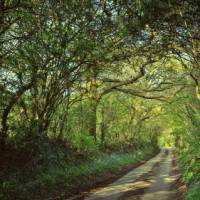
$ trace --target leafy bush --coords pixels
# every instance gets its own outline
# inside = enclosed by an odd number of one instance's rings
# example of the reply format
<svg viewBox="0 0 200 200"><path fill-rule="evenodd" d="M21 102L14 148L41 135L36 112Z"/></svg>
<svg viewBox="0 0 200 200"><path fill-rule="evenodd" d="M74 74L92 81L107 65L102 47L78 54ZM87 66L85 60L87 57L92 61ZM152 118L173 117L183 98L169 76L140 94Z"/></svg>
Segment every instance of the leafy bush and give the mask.
<svg viewBox="0 0 200 200"><path fill-rule="evenodd" d="M81 134L75 134L72 138L72 143L75 148L76 148L78 153L82 154L87 157L91 158L98 153L98 146L96 142L95 142L93 137L88 134L84 133L79 133Z"/></svg>
<svg viewBox="0 0 200 200"><path fill-rule="evenodd" d="M88 163L84 163L77 165L79 166L73 165L71 166L67 165L63 168L53 168L46 172L42 174L42 180L44 184L44 185L48 185L49 187L53 187L56 185L60 184L64 184L69 186L75 184L79 184L81 179L81 183L86 182L88 182L89 178L95 175L96 176L101 176L103 172L104 173L110 171L116 170L131 163L133 163L144 158L147 154L146 152L136 151L138 152L126 153L114 153L109 155L107 154L103 154L99 157Z"/></svg>
<svg viewBox="0 0 200 200"><path fill-rule="evenodd" d="M199 143L193 140L192 139L191 143L185 151L181 151L180 149L180 162L184 173L183 177L185 182L188 186L188 188L190 188L187 192L187 200L200 200L200 184L199 186L200 178L200 172L199 153Z"/></svg>
<svg viewBox="0 0 200 200"><path fill-rule="evenodd" d="M188 200L200 200L200 184L199 184L195 186L188 191L188 194L186 198Z"/></svg>

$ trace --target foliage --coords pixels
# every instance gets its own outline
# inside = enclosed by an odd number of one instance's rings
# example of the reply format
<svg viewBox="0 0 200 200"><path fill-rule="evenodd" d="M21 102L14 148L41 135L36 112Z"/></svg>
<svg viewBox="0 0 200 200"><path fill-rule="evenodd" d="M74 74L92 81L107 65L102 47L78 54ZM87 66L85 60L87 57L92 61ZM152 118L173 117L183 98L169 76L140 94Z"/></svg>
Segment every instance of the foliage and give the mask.
<svg viewBox="0 0 200 200"><path fill-rule="evenodd" d="M20 192L23 188L23 184L29 182L27 176L31 177L30 186L33 178L41 182L37 174L46 170L53 175L52 182L58 182L64 172L54 166L64 166L94 159L103 152L126 152L132 149L136 151L143 150L147 147L157 149L159 145L175 145L182 156L181 161L185 173L184 177L188 184L199 182L199 142L200 114L199 115L200 83L199 79L200 73L200 38L198 37L200 25L200 8L197 1L166 1L162 0L150 1L141 0L133 1L115 1L87 0L81 1L67 0L53 1L29 0L2 0L0 4L0 114L0 161L3 167L1 179L1 188L13 191L15 186L19 184ZM14 166L9 159L11 154L17 161ZM48 169L55 169L55 176ZM27 170L23 177L25 165Z"/></svg>
<svg viewBox="0 0 200 200"><path fill-rule="evenodd" d="M195 186L191 189L191 191L190 189L186 198L188 200L198 200L199 198L200 190L200 186L199 185Z"/></svg>
<svg viewBox="0 0 200 200"><path fill-rule="evenodd" d="M106 173L111 172L114 170L117 170L129 164L134 163L150 155L153 152L147 148L145 151L141 151L125 153L113 153L109 155L107 154L102 154L92 160L88 162L82 162L78 164L69 164L59 167L54 165L46 170L39 172L34 179L28 181L22 180L26 178L21 176L20 180L14 179L8 180L1 183L1 194L3 199L11 199L16 196L20 199L26 199L28 194L30 198L35 199L38 194L42 195L44 197L48 199L50 191L54 192L57 187L65 188L65 191L75 186L82 185L83 182L88 185L93 183L94 176L99 177ZM44 191L49 191L48 193Z"/></svg>
<svg viewBox="0 0 200 200"><path fill-rule="evenodd" d="M72 139L71 141L73 146L76 148L77 152L78 153L83 155L83 156L92 158L93 157L98 153L98 147L97 143L96 143L91 135L87 134L79 133L81 134L76 134Z"/></svg>
<svg viewBox="0 0 200 200"><path fill-rule="evenodd" d="M177 148L177 152L179 153L180 157L180 162L183 172L184 172L183 177L185 182L191 189L188 190L188 199L195 199L195 195L198 194L198 187L192 187L200 182L200 165L199 160L200 156L199 151L200 146L199 139L199 107L200 105L198 100L192 96L191 96L190 92L186 92L184 96L182 96L182 101L186 104L182 104L176 105L178 104L171 105L171 109L176 110L176 113L169 113L171 122L173 126L173 134L175 138L175 144Z"/></svg>

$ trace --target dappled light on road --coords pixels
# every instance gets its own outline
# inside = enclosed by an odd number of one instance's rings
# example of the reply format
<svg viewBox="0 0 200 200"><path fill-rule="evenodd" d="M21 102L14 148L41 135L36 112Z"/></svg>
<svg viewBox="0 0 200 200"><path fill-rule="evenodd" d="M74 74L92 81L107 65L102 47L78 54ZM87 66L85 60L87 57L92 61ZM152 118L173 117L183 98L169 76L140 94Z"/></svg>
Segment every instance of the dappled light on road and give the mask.
<svg viewBox="0 0 200 200"><path fill-rule="evenodd" d="M144 189L144 195L142 196L142 200L153 200L160 199L164 200L166 195L167 198L170 193L174 193L173 192L169 192L170 184L175 180L176 176L169 176L172 168L172 153L170 150L168 154L163 149L160 154L155 157L139 167L133 170L126 175L115 182L111 184L106 187L91 191L90 195L84 199L89 200L98 200L102 199L106 200L129 199L131 192L141 189ZM161 163L157 172L155 176L149 174L152 170L154 166L159 163ZM146 174L147 178L140 178Z"/></svg>

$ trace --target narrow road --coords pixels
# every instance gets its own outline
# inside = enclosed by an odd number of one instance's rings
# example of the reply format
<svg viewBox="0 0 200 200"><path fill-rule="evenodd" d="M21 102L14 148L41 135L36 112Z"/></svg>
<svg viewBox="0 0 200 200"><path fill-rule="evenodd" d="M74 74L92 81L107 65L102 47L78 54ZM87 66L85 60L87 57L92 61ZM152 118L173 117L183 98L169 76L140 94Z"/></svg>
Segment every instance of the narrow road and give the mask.
<svg viewBox="0 0 200 200"><path fill-rule="evenodd" d="M131 171L121 178L106 187L94 190L91 191L89 195L84 200L164 200L173 199L174 191L171 190L170 187L173 181L175 181L176 177L172 175L172 165L173 155L171 149L165 150L163 149L157 156L151 159L144 164Z"/></svg>

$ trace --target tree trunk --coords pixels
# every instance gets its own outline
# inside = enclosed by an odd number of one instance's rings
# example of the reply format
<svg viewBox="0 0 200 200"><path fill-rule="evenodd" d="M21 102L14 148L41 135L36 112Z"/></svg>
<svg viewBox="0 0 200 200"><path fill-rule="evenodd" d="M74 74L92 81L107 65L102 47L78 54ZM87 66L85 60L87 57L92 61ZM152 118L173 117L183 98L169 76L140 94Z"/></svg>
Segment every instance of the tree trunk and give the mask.
<svg viewBox="0 0 200 200"><path fill-rule="evenodd" d="M3 111L1 123L0 140L1 147L4 151L7 141L7 136L8 138L7 134L8 128L7 120L8 122L8 117L13 107L18 101L24 92L29 88L26 87L24 87L20 89L17 93L13 95L9 103Z"/></svg>
<svg viewBox="0 0 200 200"><path fill-rule="evenodd" d="M69 123L68 122L67 117L68 119L68 107L67 110L65 110L62 116L62 118L60 122L60 126L58 138L61 139L63 139L63 134L64 136L63 132L65 127L65 124Z"/></svg>
<svg viewBox="0 0 200 200"><path fill-rule="evenodd" d="M106 131L107 128L105 123L103 121L101 124L101 145L103 146L105 141Z"/></svg>
<svg viewBox="0 0 200 200"><path fill-rule="evenodd" d="M47 139L48 136L47 135L50 122L50 120L48 119L40 119L38 122L38 136L43 139Z"/></svg>
<svg viewBox="0 0 200 200"><path fill-rule="evenodd" d="M103 146L104 145L107 128L107 125L105 121L105 114L104 110L105 112L104 107L102 107L101 112L102 119L101 126L101 139L100 143L101 141L101 146Z"/></svg>
<svg viewBox="0 0 200 200"><path fill-rule="evenodd" d="M96 130L97 116L96 117L97 113L97 102L96 100L92 100L91 103L90 107L89 120L89 133L92 137L93 135L93 137L96 142L97 137L96 139Z"/></svg>
<svg viewBox="0 0 200 200"><path fill-rule="evenodd" d="M5 109L3 111L1 124L0 137L0 141L1 147L4 150L6 146L7 141L7 137L8 125L7 123L8 117L13 107L19 100L23 94L33 86L35 79L35 73L32 78L31 82L19 88L17 92L13 94Z"/></svg>

